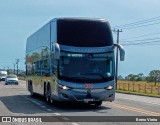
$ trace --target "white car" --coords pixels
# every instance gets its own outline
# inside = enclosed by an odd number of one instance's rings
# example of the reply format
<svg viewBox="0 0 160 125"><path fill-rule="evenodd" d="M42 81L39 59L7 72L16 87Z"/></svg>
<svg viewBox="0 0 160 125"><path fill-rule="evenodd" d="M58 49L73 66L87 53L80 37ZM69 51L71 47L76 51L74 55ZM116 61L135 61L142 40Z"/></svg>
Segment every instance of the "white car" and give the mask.
<svg viewBox="0 0 160 125"><path fill-rule="evenodd" d="M5 81L6 75L7 77L7 71L0 71L0 81Z"/></svg>
<svg viewBox="0 0 160 125"><path fill-rule="evenodd" d="M16 75L12 74L8 75L7 74L5 81L5 85L12 84L18 85L19 84L18 81L18 77Z"/></svg>

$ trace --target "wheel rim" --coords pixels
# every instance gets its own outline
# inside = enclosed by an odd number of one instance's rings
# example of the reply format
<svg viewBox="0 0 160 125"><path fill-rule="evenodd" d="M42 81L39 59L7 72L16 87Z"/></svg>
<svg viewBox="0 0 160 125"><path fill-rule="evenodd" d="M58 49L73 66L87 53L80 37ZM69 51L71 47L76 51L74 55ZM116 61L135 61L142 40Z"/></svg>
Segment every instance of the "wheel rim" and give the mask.
<svg viewBox="0 0 160 125"><path fill-rule="evenodd" d="M50 102L52 105L53 101L50 97Z"/></svg>
<svg viewBox="0 0 160 125"><path fill-rule="evenodd" d="M52 101L51 98L51 91L50 84L48 84L47 87L46 94L45 99L46 97L46 101L49 105Z"/></svg>
<svg viewBox="0 0 160 125"><path fill-rule="evenodd" d="M47 91L46 96L46 101L47 103L51 103L51 98L50 93L51 92Z"/></svg>

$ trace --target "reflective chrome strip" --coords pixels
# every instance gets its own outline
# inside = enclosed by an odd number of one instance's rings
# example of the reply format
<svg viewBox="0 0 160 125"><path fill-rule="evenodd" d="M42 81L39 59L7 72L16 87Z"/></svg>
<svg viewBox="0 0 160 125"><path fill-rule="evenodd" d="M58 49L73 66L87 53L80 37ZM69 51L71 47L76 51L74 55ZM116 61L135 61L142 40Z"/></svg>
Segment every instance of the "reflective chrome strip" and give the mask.
<svg viewBox="0 0 160 125"><path fill-rule="evenodd" d="M97 93L108 91L105 89L90 89L91 93L94 93L92 94ZM73 91L83 93L87 93L87 90L89 89L74 89L70 90Z"/></svg>
<svg viewBox="0 0 160 125"><path fill-rule="evenodd" d="M112 46L98 47L78 47L70 46L62 45L58 45L60 46L60 50L74 52L89 53L98 53L105 52L109 52L114 50L114 45Z"/></svg>

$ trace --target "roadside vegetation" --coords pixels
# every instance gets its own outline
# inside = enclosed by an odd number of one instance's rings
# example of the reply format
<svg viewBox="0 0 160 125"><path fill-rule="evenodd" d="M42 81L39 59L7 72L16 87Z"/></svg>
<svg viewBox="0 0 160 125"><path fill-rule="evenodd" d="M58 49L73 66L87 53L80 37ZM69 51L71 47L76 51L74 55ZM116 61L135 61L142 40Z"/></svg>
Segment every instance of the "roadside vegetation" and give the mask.
<svg viewBox="0 0 160 125"><path fill-rule="evenodd" d="M160 97L160 70L154 70L150 71L150 72L148 76L144 76L143 73L140 73L136 75L134 74L130 74L124 78L121 76L118 77L119 81L118 79L117 90L117 92L121 92L137 94L146 95L155 96Z"/></svg>

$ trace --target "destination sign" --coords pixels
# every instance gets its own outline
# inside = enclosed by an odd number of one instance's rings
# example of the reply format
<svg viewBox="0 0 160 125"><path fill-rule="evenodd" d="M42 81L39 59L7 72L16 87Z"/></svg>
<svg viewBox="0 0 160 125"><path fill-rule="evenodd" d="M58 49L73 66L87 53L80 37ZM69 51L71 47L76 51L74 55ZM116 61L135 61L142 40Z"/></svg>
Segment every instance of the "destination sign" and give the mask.
<svg viewBox="0 0 160 125"><path fill-rule="evenodd" d="M87 53L95 53L108 52L113 51L114 47L114 46L99 47L78 47L68 46L60 45L60 49L64 51L78 52Z"/></svg>

